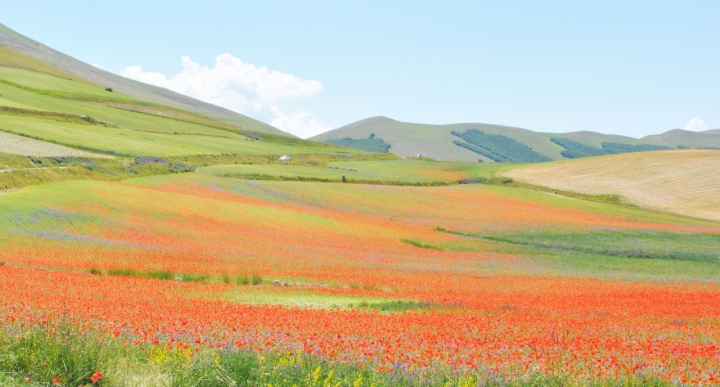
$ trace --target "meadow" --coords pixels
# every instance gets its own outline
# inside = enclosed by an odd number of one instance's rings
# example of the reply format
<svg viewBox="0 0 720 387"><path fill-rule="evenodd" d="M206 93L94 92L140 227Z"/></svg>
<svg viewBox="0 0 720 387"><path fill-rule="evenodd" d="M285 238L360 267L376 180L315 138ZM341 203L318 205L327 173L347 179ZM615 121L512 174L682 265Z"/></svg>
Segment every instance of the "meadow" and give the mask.
<svg viewBox="0 0 720 387"><path fill-rule="evenodd" d="M720 378L720 224L716 220L645 209L611 192L579 192L573 187L514 181L506 176L545 166L450 162L370 153L250 130L193 113L130 98L15 55L0 71L0 138L14 141L0 146L0 217L0 385L15 386L547 386L627 386L718 385ZM284 153L292 156L288 162L277 159Z"/></svg>
<svg viewBox="0 0 720 387"><path fill-rule="evenodd" d="M60 384L88 384L98 368L106 385L459 385L714 384L718 378L720 295L717 250L720 228L717 223L617 206L573 200L519 188L487 185L460 185L431 187L247 180L193 173L145 177L117 182L73 181L35 186L0 196L0 273L4 324L2 345L16 355L0 359L8 383L28 379L41 386L59 377ZM98 355L84 363L69 348L78 345ZM48 331L68 334L72 340L44 334ZM95 349L93 336L106 343ZM73 359L75 366L62 365Z"/></svg>
<svg viewBox="0 0 720 387"><path fill-rule="evenodd" d="M438 161L430 159L399 159L387 156L388 160L378 161L330 161L320 165L283 165L282 163L253 165L242 164L238 165L213 165L198 169L198 173L205 173L217 176L261 180L278 180L340 182L345 178L345 182L398 185L413 184L425 185L434 183L440 185L447 184L487 182L491 179L496 179L493 173L514 168L514 164L493 164L485 165L473 163L450 162Z"/></svg>

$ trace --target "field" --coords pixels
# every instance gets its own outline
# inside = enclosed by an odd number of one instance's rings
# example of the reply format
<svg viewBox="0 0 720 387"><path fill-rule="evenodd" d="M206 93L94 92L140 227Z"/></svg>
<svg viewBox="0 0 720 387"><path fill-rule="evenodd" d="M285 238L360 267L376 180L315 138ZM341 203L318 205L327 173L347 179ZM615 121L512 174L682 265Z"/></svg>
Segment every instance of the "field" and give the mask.
<svg viewBox="0 0 720 387"><path fill-rule="evenodd" d="M505 175L514 179L552 188L594 194L617 194L623 196L628 202L647 208L706 219L720 220L720 176L717 172L720 167L720 151L712 150L674 150L618 155L560 162L544 165L538 165L506 172Z"/></svg>
<svg viewBox="0 0 720 387"><path fill-rule="evenodd" d="M299 384L365 385L470 383L596 383L632 381L714 383L718 377L720 290L717 284L720 226L716 223L603 204L578 201L510 187L479 185L416 187L226 179L205 174L179 174L128 180L120 183L77 181L37 186L0 196L0 278L6 334L39 341L32 327L67 324L116 343L126 352L135 347L135 370L122 368L115 355L103 358L103 382L112 385L127 385L144 378L179 382L179 363L198 368L194 375L221 375L223 368L243 356L253 362L274 359L263 374L249 374L250 384L280 384L285 378ZM44 364L13 363L18 375L43 384L54 377L86 379L63 370L61 354Z"/></svg>
<svg viewBox="0 0 720 387"><path fill-rule="evenodd" d="M198 173L205 173L225 177L235 177L248 179L271 180L287 180L341 182L345 178L346 182L372 183L383 184L417 184L421 185L434 184L454 184L462 180L492 179L495 172L514 168L513 164L491 165L485 165L474 163L445 162L430 160L388 160L386 161L360 161L328 162L326 166L288 165L215 165L198 169Z"/></svg>
<svg viewBox="0 0 720 387"><path fill-rule="evenodd" d="M63 156L86 157L109 157L102 155L94 154L45 142L3 132L0 132L0 153L5 153L35 156Z"/></svg>
<svg viewBox="0 0 720 387"><path fill-rule="evenodd" d="M46 74L21 69L0 67L0 131L28 137L82 150L133 156L166 156L196 154L252 154L359 153L354 151L322 144L256 133L246 133L242 129L207 117L162 106L145 103L117 93L110 93L98 87Z"/></svg>
<svg viewBox="0 0 720 387"><path fill-rule="evenodd" d="M406 386L655 386L720 384L720 223L711 215L717 206L717 151L650 152L535 165L481 162L453 162L366 152L245 129L234 121L138 99L102 87L0 46L0 86L0 386ZM538 133L485 126L486 132L512 134L519 143ZM536 151L553 159L561 147L547 140ZM484 146L513 142L493 136ZM433 143L425 129L414 134ZM0 42L9 36L0 24Z"/></svg>

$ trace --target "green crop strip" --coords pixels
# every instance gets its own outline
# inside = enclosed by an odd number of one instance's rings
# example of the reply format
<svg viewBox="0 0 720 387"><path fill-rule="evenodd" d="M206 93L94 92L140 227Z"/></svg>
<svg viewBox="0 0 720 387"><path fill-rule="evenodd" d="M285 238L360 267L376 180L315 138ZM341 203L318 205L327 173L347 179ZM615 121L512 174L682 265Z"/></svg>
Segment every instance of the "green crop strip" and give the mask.
<svg viewBox="0 0 720 387"><path fill-rule="evenodd" d="M94 125L115 128L120 128L117 126L112 124L108 124L104 122L98 121L88 116L82 116L64 113L35 110L15 108L12 107L0 106L0 115L4 115L24 117L29 117L52 120L77 124L86 125Z"/></svg>
<svg viewBox="0 0 720 387"><path fill-rule="evenodd" d="M711 263L720 263L717 254L700 251L692 251L692 248L681 246L676 247L672 246L665 249L652 249L637 247L641 242L650 243L654 240L665 240L670 238L669 234L661 234L655 238L639 235L622 244L622 238L627 236L628 232L613 232L564 235L559 234L554 238L553 234L549 232L541 234L540 238L551 242L542 242L534 241L532 235L527 236L519 235L493 235L460 231L447 229L441 226L437 226L437 230L446 233L521 246L554 251L561 251L587 253L632 258L659 259L683 261L693 261ZM720 246L720 236L704 243L714 243ZM697 235L685 236L681 234L674 234L674 238L693 238ZM712 236L703 239L713 239Z"/></svg>
<svg viewBox="0 0 720 387"><path fill-rule="evenodd" d="M263 276L256 274L247 275L249 274L231 275L227 274L219 276L213 276L205 274L185 273L177 273L165 270L161 271L140 271L132 269L110 269L106 271L96 268L92 268L88 272L95 275L124 276L128 276L164 280L188 282L221 282L229 284L248 285L258 286L264 282Z"/></svg>
<svg viewBox="0 0 720 387"><path fill-rule="evenodd" d="M252 132L243 133L241 128L201 115L174 108L168 106L139 101L72 93L43 90L30 87L15 83L4 79L0 79L0 83L26 91L51 97L69 100L92 103L137 113L144 114L177 121L200 125L213 128L228 131L237 134L244 134L248 137L248 133L256 133Z"/></svg>
<svg viewBox="0 0 720 387"><path fill-rule="evenodd" d="M194 167L179 163L172 163L162 158L108 159L92 159L77 157L35 157L11 155L0 153L0 169L5 168L4 172L0 174L0 190L10 190L39 184L82 179L117 181L135 177L187 172L193 171Z"/></svg>
<svg viewBox="0 0 720 387"><path fill-rule="evenodd" d="M387 180L351 179L347 178L343 179L324 178L320 177L294 176L283 176L264 174L237 174L228 173L218 176L229 178L239 178L249 180L293 181L304 182L338 183L357 184L380 185L407 186L446 186L460 184L455 181L441 181L419 182L392 180Z"/></svg>

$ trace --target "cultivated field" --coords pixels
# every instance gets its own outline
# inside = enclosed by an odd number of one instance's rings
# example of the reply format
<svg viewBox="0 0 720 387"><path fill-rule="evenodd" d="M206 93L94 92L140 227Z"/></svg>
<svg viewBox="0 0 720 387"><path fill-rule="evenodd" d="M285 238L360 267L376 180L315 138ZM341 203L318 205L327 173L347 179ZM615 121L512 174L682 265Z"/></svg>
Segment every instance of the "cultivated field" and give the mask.
<svg viewBox="0 0 720 387"><path fill-rule="evenodd" d="M18 353L25 350L22 342L63 347L34 330L48 325L63 331L77 325L85 333L72 333L74 341L98 358L66 371L61 350L37 352L48 363L0 359L36 380L88 380L97 367L108 385L126 385L151 378L179 385L227 385L197 378L224 378L253 381L247 385L321 385L425 385L501 383L622 383L636 381L711 383L716 380L720 356L716 322L720 316L720 288L717 284L720 231L718 224L604 204L583 202L510 187L479 185L419 187L227 179L203 174L185 174L128 180L121 183L78 181L32 187L0 196L0 297L6 329L0 345ZM80 338L88 335L101 337L107 353ZM121 365L129 355L134 365L130 369ZM20 335L23 341L2 341Z"/></svg>
<svg viewBox="0 0 720 387"><path fill-rule="evenodd" d="M265 180L287 180L341 182L344 176L347 182L391 184L417 184L421 185L436 184L456 184L463 179L469 182L475 182L479 179L492 179L495 172L514 168L511 164L486 165L475 163L446 162L427 160L389 160L385 161L363 161L329 162L324 167L301 165L216 165L200 168L197 172L212 174L218 176Z"/></svg>
<svg viewBox="0 0 720 387"><path fill-rule="evenodd" d="M106 155L100 155L82 151L24 137L3 132L0 132L0 153L4 153L44 157L61 156L103 158L111 157Z"/></svg>
<svg viewBox="0 0 720 387"><path fill-rule="evenodd" d="M559 162L550 164L536 165L507 172L503 175L522 181L558 189L593 194L619 194L634 204L653 209L706 219L720 220L720 154L718 150L674 150L607 156Z"/></svg>

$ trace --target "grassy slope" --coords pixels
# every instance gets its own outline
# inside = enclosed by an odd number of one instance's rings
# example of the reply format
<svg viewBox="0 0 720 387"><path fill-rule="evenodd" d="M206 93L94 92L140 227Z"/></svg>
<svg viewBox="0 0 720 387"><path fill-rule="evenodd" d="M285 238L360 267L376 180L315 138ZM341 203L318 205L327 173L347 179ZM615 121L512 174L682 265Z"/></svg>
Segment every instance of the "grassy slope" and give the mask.
<svg viewBox="0 0 720 387"><path fill-rule="evenodd" d="M500 134L511 138L530 147L539 153L556 160L564 159L559 153L565 149L549 141L553 137L564 137L591 146L599 148L602 142L614 142L634 145L644 143L671 146L683 145L692 147L699 146L720 146L720 135L708 133L695 133L684 131L673 131L660 135L638 139L617 135L608 135L585 131L566 133L539 133L520 128L474 123L443 125L431 125L400 122L383 117L372 117L316 136L311 139L318 141L348 137L355 139L366 138L372 133L392 145L389 151L400 156L413 156L419 153L425 156L443 160L474 161L481 159L487 162L491 160L453 144L458 138L452 135L451 131L463 131L474 128L489 134Z"/></svg>
<svg viewBox="0 0 720 387"><path fill-rule="evenodd" d="M198 154L284 154L345 152L339 148L299 140L297 145L265 141L252 140L223 128L219 128L166 118L90 103L47 95L0 83L0 105L28 109L71 114L79 116L87 115L98 121L118 126L114 128L63 122L41 117L0 115L0 130L47 140L63 145L117 152L123 154L164 156ZM20 69L0 68L0 80L4 79L23 86L42 90L105 98L110 97L119 101L133 101L130 97L108 92L99 88L50 75Z"/></svg>
<svg viewBox="0 0 720 387"><path fill-rule="evenodd" d="M5 68L12 68L29 70L39 73L48 74L60 78L71 80L76 82L98 87L100 86L75 75L65 71L27 55L23 54L4 45L0 45L0 67Z"/></svg>
<svg viewBox="0 0 720 387"><path fill-rule="evenodd" d="M217 165L198 169L198 172L212 174L218 176L239 177L257 175L272 177L294 178L294 177L340 181L343 176L350 181L357 181L422 183L435 182L456 182L460 179L474 178L478 177L491 178L496 171L514 168L513 164L494 164L428 161L422 160L390 160L386 161L363 161L331 162L326 166L315 167L311 166L281 165Z"/></svg>
<svg viewBox="0 0 720 387"><path fill-rule="evenodd" d="M291 136L269 125L251 118L214 105L210 104L161 88L134 81L94 67L19 34L0 23L0 44L11 48L13 52L7 54L20 57L22 62L26 63L34 61L31 67L35 70L49 66L70 74L87 82L113 88L114 90L141 100L194 112L204 115L242 129L285 136Z"/></svg>
<svg viewBox="0 0 720 387"><path fill-rule="evenodd" d="M108 156L95 154L57 145L50 143L8 133L0 131L0 153L4 153L20 155L37 156L62 156L85 157L110 157Z"/></svg>
<svg viewBox="0 0 720 387"><path fill-rule="evenodd" d="M504 135L530 146L538 152L554 159L560 158L560 152L562 148L536 133L524 129L494 125L477 124L432 125L405 123L381 117L374 117L313 137L317 141L324 141L328 139L348 137L355 138L366 138L372 133L392 145L389 151L400 156L413 156L419 153L426 157L447 160L465 161L490 160L480 155L453 144L458 138L450 133L453 131L463 131L474 127L487 133Z"/></svg>
<svg viewBox="0 0 720 387"><path fill-rule="evenodd" d="M720 147L720 132L716 130L710 130L703 132L695 132L679 129L675 129L662 134L647 136L641 139L644 143L651 143L664 145L667 144L676 146L681 145L689 147Z"/></svg>
<svg viewBox="0 0 720 387"><path fill-rule="evenodd" d="M717 172L720 167L720 151L708 150L673 150L597 157L565 161L544 165L537 165L508 172L504 174L518 180L554 188L592 194L618 194L635 204L654 209L707 219L720 220L720 205L717 200L720 195L720 176Z"/></svg>

